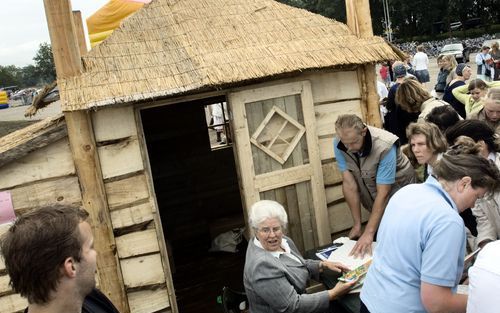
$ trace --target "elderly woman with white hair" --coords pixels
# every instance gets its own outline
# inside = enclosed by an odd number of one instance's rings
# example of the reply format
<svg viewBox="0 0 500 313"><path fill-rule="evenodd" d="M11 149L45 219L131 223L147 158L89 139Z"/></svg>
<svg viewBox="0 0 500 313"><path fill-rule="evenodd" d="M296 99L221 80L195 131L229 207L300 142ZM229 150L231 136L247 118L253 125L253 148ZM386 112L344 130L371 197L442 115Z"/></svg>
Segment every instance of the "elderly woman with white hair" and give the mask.
<svg viewBox="0 0 500 313"><path fill-rule="evenodd" d="M303 259L293 241L284 235L287 224L287 214L282 205L274 201L262 200L255 203L251 208L249 214L249 224L252 228L255 235L249 242L244 271L244 284L249 303L249 309L251 313L280 312L330 312L330 301L337 299L348 291L356 282L339 283L332 289L312 294L306 294L306 286L309 278L317 279L324 268L339 272L350 270L340 263Z"/></svg>

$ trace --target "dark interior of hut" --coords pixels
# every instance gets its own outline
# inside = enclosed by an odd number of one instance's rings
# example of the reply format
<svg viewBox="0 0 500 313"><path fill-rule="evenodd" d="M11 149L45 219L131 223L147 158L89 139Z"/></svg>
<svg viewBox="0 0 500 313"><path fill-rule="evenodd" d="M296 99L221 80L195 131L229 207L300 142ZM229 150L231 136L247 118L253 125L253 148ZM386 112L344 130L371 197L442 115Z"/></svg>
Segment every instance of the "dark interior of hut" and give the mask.
<svg viewBox="0 0 500 313"><path fill-rule="evenodd" d="M209 251L213 240L220 234L245 226L232 145L217 145L214 128L209 126L210 122L207 106L213 103L221 103L225 101L225 97L218 97L169 105L141 110L141 116L149 157L156 197L167 247L179 312L183 313L200 312L222 312L221 304L217 304L217 297L225 285L237 290L243 290L242 277L246 246L245 238L237 247L238 252Z"/></svg>

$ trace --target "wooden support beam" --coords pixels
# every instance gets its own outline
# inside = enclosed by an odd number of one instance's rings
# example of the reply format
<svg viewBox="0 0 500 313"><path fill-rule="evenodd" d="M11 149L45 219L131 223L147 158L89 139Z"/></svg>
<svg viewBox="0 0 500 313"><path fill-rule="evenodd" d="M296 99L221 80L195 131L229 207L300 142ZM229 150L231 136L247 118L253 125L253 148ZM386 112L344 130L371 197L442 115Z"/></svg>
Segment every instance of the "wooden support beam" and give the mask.
<svg viewBox="0 0 500 313"><path fill-rule="evenodd" d="M84 28L83 23L81 12L82 11L74 11L72 12L73 18L73 22L75 27L75 31L76 39L77 39L80 53L81 56L83 56L88 52L87 47Z"/></svg>
<svg viewBox="0 0 500 313"><path fill-rule="evenodd" d="M363 106L362 110L367 124L378 127L382 127L379 104L379 99L376 86L376 72L374 64L364 64L358 71L359 80L361 84L362 94L362 102ZM346 7L347 25L358 38L369 38L373 36L373 32L370 11L369 0L345 0Z"/></svg>
<svg viewBox="0 0 500 313"><path fill-rule="evenodd" d="M95 247L98 252L97 263L101 290L108 296L117 307L119 311L124 313L130 311L124 288L123 278L116 254L115 243L102 175L91 120L88 111L77 111L75 112L65 112L68 134L74 162L82 190L82 200L84 208L88 211L92 220ZM71 10L70 0L44 0L45 10L48 24L57 76L60 79L77 75L82 72L80 49L76 38ZM61 90L61 98L64 102L64 90Z"/></svg>

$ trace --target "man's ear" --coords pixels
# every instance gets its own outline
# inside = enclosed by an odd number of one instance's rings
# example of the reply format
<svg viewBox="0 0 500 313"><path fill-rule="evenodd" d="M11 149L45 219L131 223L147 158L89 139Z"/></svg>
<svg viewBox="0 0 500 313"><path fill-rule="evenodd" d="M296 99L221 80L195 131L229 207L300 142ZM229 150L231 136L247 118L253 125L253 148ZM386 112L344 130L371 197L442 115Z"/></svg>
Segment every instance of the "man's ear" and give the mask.
<svg viewBox="0 0 500 313"><path fill-rule="evenodd" d="M70 277L75 277L76 275L76 264L75 260L71 257L69 257L64 260L62 271L63 271L63 275Z"/></svg>

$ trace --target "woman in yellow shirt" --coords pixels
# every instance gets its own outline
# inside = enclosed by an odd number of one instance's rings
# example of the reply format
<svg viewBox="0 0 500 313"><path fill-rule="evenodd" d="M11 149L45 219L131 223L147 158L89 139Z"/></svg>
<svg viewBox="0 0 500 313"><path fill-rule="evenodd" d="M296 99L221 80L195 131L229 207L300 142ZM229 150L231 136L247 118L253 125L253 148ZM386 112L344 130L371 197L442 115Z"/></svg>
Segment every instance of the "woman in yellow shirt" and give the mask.
<svg viewBox="0 0 500 313"><path fill-rule="evenodd" d="M500 87L500 81L489 82L485 82L480 79L471 80L469 84L458 87L452 90L453 96L459 101L464 104L467 117L468 118L471 114L479 112L484 106L483 99L486 95L489 88L494 87Z"/></svg>

